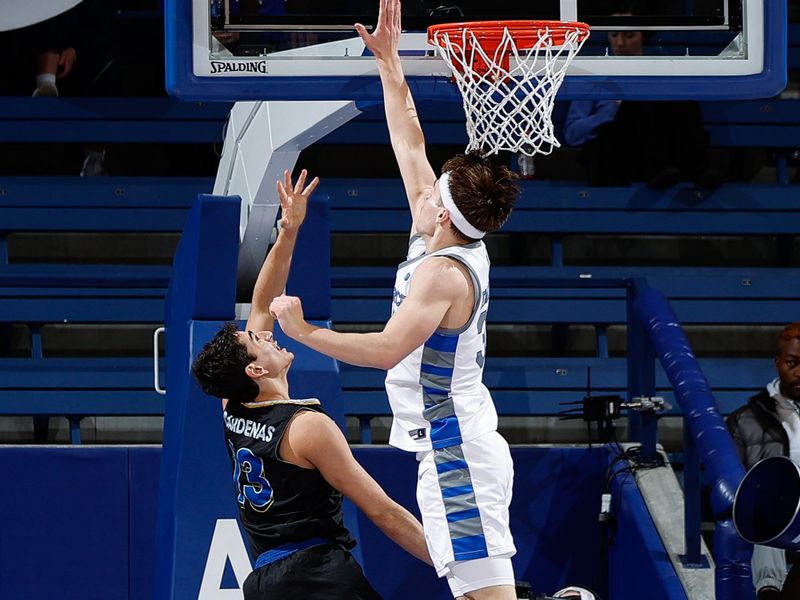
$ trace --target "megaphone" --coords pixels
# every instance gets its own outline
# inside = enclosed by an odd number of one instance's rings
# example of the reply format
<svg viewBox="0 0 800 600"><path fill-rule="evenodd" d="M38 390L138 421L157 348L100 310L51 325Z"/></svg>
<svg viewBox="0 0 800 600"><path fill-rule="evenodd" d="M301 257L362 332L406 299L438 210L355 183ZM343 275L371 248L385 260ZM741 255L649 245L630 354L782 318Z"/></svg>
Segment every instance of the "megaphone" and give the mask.
<svg viewBox="0 0 800 600"><path fill-rule="evenodd" d="M756 544L791 550L800 550L800 469L788 458L781 456L764 458L749 470L739 485L735 497L733 511L733 520L738 533L745 541Z"/></svg>

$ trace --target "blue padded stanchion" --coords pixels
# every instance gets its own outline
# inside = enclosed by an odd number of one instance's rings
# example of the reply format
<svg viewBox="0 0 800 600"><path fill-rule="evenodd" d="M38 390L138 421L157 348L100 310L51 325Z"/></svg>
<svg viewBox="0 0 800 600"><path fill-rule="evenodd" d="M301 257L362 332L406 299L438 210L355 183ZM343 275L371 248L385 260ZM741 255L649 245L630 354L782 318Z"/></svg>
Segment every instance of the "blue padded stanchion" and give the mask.
<svg viewBox="0 0 800 600"><path fill-rule="evenodd" d="M153 599L197 599L217 521L221 519L235 519L236 511L219 402L204 395L191 379L192 337L209 339L220 323L234 318L240 201L238 197L216 197L200 195L193 205L175 256L165 312L167 361L165 413L157 527Z"/></svg>

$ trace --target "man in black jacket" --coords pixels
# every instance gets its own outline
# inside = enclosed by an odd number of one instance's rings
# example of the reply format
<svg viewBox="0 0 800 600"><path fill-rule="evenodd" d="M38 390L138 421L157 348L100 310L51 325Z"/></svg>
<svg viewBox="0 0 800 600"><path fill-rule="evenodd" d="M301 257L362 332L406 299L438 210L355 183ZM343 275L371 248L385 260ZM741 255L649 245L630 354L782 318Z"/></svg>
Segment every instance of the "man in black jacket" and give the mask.
<svg viewBox="0 0 800 600"><path fill-rule="evenodd" d="M778 336L775 360L775 365L778 376L766 385L763 390L749 400L748 404L734 411L726 420L741 460L747 470L764 458L774 456L786 456L800 466L800 321L786 325ZM786 573L786 559L783 550L755 545L752 562L753 579L759 600L767 600L788 597L784 584Z"/></svg>

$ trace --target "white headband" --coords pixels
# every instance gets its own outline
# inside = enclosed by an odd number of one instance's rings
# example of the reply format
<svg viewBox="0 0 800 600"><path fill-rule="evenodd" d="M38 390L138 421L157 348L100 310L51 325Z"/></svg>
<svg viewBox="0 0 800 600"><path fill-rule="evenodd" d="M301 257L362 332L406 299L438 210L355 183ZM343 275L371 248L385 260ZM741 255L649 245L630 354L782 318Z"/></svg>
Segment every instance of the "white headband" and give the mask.
<svg viewBox="0 0 800 600"><path fill-rule="evenodd" d="M451 221L460 232L471 239L482 239L486 234L486 232L481 231L470 224L456 206L454 202L449 188L450 172L445 172L439 179L439 185L440 193L443 205L449 212Z"/></svg>

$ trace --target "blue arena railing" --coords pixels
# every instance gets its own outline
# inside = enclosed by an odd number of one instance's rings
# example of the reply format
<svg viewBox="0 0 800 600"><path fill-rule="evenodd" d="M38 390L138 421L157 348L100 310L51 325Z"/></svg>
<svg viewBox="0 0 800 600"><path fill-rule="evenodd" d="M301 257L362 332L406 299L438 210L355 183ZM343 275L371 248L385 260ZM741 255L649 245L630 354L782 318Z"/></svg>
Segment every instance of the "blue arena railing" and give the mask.
<svg viewBox="0 0 800 600"><path fill-rule="evenodd" d="M675 397L682 409L684 421L684 460L685 531L686 553L683 558L686 565L700 563L699 529L700 525L700 461L704 465L711 484L711 506L717 522L715 537L715 556L718 569L715 573L716 597L722 599L746 598L752 587L750 572L748 544L739 537L732 525L732 508L737 488L744 476L745 470L738 456L716 400L677 318L664 295L640 280L634 283L635 290L632 306L636 319L645 331L673 387Z"/></svg>

